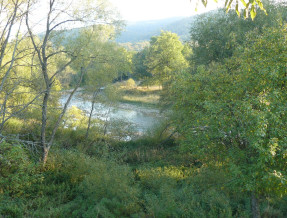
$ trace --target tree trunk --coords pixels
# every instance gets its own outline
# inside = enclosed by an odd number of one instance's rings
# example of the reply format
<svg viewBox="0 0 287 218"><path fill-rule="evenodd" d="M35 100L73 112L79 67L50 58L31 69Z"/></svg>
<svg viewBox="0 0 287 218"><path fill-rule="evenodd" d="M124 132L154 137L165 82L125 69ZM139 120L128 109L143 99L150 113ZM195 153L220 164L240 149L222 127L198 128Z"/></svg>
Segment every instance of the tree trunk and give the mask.
<svg viewBox="0 0 287 218"><path fill-rule="evenodd" d="M88 126L86 132L85 139L88 139L90 127L91 125L91 121L94 109L94 108L96 97L98 93L98 91L97 91L93 93L92 101L92 105L91 110L89 115Z"/></svg>
<svg viewBox="0 0 287 218"><path fill-rule="evenodd" d="M48 154L50 149L50 147L45 147L47 146L43 147L43 148L42 163L44 167L46 163L48 158Z"/></svg>
<svg viewBox="0 0 287 218"><path fill-rule="evenodd" d="M42 160L43 164L44 166L47 160L49 149L47 146L46 141L46 135L47 117L47 109L48 101L50 93L50 86L48 86L45 94L44 95L43 103L42 108L42 118L41 135L41 146L43 150Z"/></svg>
<svg viewBox="0 0 287 218"><path fill-rule="evenodd" d="M253 218L259 218L261 217L260 214L259 202L257 197L255 193L256 192L252 192L251 196L251 200L252 214Z"/></svg>

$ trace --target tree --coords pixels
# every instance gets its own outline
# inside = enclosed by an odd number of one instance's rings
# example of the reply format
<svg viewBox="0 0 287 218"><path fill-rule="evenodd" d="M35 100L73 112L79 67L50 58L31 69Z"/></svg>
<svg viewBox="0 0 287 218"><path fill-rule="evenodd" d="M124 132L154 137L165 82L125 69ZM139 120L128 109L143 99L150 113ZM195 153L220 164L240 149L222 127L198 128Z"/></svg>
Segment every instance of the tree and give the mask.
<svg viewBox="0 0 287 218"><path fill-rule="evenodd" d="M184 69L188 66L186 61L182 53L184 47L180 41L178 36L174 33L166 31L162 31L160 35L155 37L151 37L150 46L149 52L146 58L146 65L149 71L153 76L155 80L159 80L160 82L164 83L171 79L178 72Z"/></svg>
<svg viewBox="0 0 287 218"><path fill-rule="evenodd" d="M118 47L116 53L115 51L115 56L117 55L115 64L117 65L118 73L119 80L122 81L124 77L127 78L130 76L132 69L132 53L128 51L123 47Z"/></svg>
<svg viewBox="0 0 287 218"><path fill-rule="evenodd" d="M93 114L94 114L95 106L96 101L99 100L98 96L100 92L107 88L108 85L112 83L114 79L118 77L117 60L117 55L115 55L118 49L115 43L106 41L95 41L96 45L92 44L90 52L95 56L102 57L96 59L92 61L91 65L88 70L86 75L86 79L84 87L84 90L87 95L91 97L91 107L89 112L89 116L86 134L85 137L87 139L89 135L89 131L91 127ZM94 48L97 48L96 54Z"/></svg>
<svg viewBox="0 0 287 218"><path fill-rule="evenodd" d="M287 193L286 178L287 169L286 164L286 149L287 141L286 132L287 120L285 115L287 106L286 83L286 55L287 51L286 42L286 29L269 28L263 30L263 34L259 35L254 40L254 34L250 33L245 47L238 48L235 55L224 64L212 64L209 68L199 67L193 75L185 73L178 76L171 92L175 103L173 109L176 114L176 128L180 134L181 144L186 151L190 151L204 163L224 169L232 179L225 184L231 185L240 191L248 192L252 199L253 217L259 217L259 196L279 194L279 196Z"/></svg>
<svg viewBox="0 0 287 218"><path fill-rule="evenodd" d="M227 14L224 10L213 11L200 15L192 26L190 31L191 37L191 41L194 54L190 62L196 67L202 64L209 64L212 62L223 62L225 58L230 58L233 54L237 47L245 43L247 32L257 29L257 33L254 35L262 33L263 27L280 27L283 21L287 19L286 6L285 4L279 3L266 2L264 3L267 13L268 11L268 17L261 11L258 12L255 20L239 18L236 13L231 11Z"/></svg>
<svg viewBox="0 0 287 218"><path fill-rule="evenodd" d="M13 66L9 66L10 70L8 69L10 72L5 83L3 83L2 91L0 92L1 100L1 107L0 118L1 116L0 128L1 134L5 129L6 124L11 118L20 117L25 119L25 115L30 109L31 104L36 103L39 98L43 93L41 91L39 82L40 81L39 75L35 75L36 63L34 62L31 67L31 63L33 62L33 52L30 41L26 38L23 38L17 42L18 39L11 41L7 46L9 52L6 53L4 60L10 60L14 54ZM15 48L15 43L18 43L17 48L17 53L10 50ZM7 70L7 66L3 67L3 71Z"/></svg>
<svg viewBox="0 0 287 218"><path fill-rule="evenodd" d="M152 75L149 71L148 73L148 69L145 63L147 56L149 52L149 47L145 47L144 49L138 52L133 55L133 67L134 77L137 79L142 79L146 80L146 79L151 77Z"/></svg>
<svg viewBox="0 0 287 218"><path fill-rule="evenodd" d="M55 124L47 143L47 121L50 122L47 116L48 110L48 104L50 100L52 87L54 86L57 76L61 73L74 62L85 63L85 58L89 58L85 54L84 50L89 44L91 37L93 37L93 28L91 32L88 32L83 31L79 36L71 36L69 42L65 48L58 46L61 43L54 43L56 37L61 40L65 39L65 31L60 31L59 27L67 28L67 24L71 23L81 25L91 25L107 23L113 24L117 22L116 17L109 6L107 1L103 0L95 2L93 1L80 1L76 3L72 1L67 2L65 1L50 0L47 5L48 9L47 13L45 30L43 36L38 40L35 33L31 25L30 13L27 13L26 18L26 26L40 65L40 71L43 77L44 85L44 95L42 105L42 110L41 133L40 140L43 151L42 160L44 164L46 163L49 151L52 145L57 130L67 109L69 103L73 95L76 91L80 84L83 76L88 67L83 65L80 67L81 75L78 83L71 93L60 114ZM52 64L51 60L56 58L62 54L67 54L67 59L59 63L56 69L51 68ZM28 11L32 11L31 1L28 1Z"/></svg>

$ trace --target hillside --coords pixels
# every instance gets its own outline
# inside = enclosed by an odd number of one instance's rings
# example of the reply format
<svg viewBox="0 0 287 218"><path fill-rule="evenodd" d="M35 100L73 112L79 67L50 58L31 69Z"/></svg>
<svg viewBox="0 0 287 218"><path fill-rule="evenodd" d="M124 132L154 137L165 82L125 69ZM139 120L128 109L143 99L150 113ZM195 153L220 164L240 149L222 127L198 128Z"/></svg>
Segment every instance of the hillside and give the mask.
<svg viewBox="0 0 287 218"><path fill-rule="evenodd" d="M126 30L122 32L122 34L117 38L117 42L122 43L134 43L142 41L149 41L152 36L160 34L160 30L170 31L175 33L178 34L183 41L188 39L189 38L189 34L191 23L195 20L196 16L191 16L193 17L178 17L159 20L147 21L141 21L132 23L128 23L126 27Z"/></svg>

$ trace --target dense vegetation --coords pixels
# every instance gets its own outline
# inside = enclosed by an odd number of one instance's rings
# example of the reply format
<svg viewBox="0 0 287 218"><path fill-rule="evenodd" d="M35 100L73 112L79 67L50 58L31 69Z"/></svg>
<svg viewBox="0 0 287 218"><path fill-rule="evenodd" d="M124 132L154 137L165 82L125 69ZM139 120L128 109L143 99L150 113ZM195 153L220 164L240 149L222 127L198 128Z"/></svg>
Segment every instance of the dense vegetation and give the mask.
<svg viewBox="0 0 287 218"><path fill-rule="evenodd" d="M287 52L287 5L283 3L264 2L264 6L268 14L258 11L255 20L240 18L235 12L215 11L198 16L190 28L190 39L183 43L175 33L163 31L158 35L151 37L145 48L137 52L130 52L115 42L115 37L122 28L122 24L114 10L105 0L93 6L92 1L84 1L76 5L50 0L43 32L38 34L33 14L38 7L37 2L22 0L0 2L1 17L0 85L0 216L7 217L252 217L287 217ZM163 114L160 122L142 135L138 134L129 120L102 119L94 114L98 103L110 106L119 103L160 109ZM88 112L69 105L75 96L90 102ZM67 23L81 26L76 31L68 30ZM63 7L69 13L62 17Z"/></svg>

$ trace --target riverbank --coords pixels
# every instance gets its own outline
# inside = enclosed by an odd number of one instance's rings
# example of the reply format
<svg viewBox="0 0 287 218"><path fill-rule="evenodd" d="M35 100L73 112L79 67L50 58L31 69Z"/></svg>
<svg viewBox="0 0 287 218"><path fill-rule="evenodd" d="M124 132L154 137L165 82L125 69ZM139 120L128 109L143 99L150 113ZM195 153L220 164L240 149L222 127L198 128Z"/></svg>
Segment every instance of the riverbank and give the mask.
<svg viewBox="0 0 287 218"><path fill-rule="evenodd" d="M120 102L125 103L143 106L148 107L153 107L157 108L159 103L161 88L160 86L135 86L137 85L131 86L125 85L125 83L121 83L123 84L119 84L120 90L122 94L119 100Z"/></svg>

